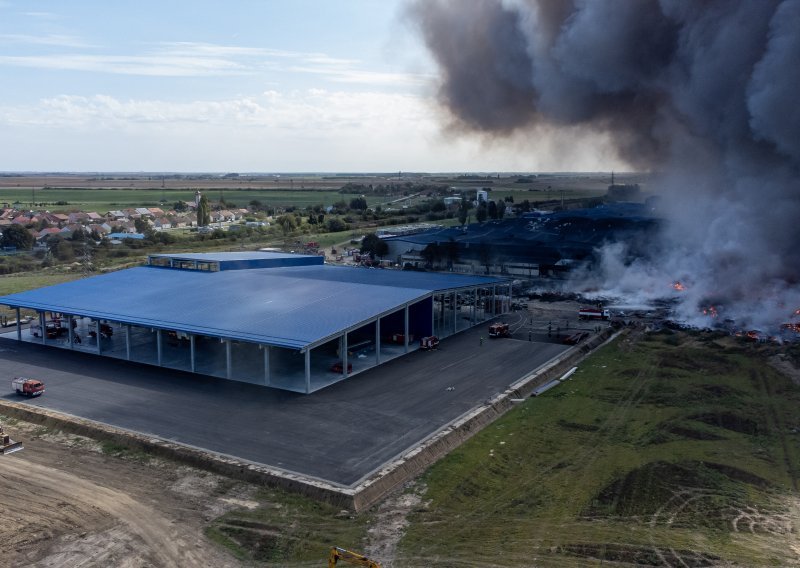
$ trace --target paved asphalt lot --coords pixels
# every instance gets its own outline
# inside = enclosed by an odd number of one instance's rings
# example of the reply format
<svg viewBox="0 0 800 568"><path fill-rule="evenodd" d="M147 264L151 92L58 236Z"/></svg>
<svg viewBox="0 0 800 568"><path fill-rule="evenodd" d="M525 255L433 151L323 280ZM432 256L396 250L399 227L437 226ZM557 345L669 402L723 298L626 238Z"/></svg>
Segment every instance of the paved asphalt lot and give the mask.
<svg viewBox="0 0 800 568"><path fill-rule="evenodd" d="M526 339L484 339L487 330L482 326L442 341L439 351L412 353L313 394L305 395L30 344L0 338L0 368L8 381L0 390L4 398L40 406L326 480L349 487L392 458L566 349L563 345L531 342ZM38 377L46 382L46 394L29 402L11 392L10 380L15 375Z"/></svg>

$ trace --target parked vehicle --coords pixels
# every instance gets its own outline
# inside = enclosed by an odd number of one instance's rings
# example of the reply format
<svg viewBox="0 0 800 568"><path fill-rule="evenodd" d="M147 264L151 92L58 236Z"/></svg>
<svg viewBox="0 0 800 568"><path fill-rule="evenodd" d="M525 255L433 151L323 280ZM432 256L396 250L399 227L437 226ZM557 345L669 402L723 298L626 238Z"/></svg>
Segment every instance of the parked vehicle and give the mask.
<svg viewBox="0 0 800 568"><path fill-rule="evenodd" d="M344 373L343 372L343 361L339 361L335 363L331 366L331 371L340 374ZM349 375L352 371L352 364L348 362L347 368L347 372Z"/></svg>
<svg viewBox="0 0 800 568"><path fill-rule="evenodd" d="M100 323L100 332L101 338L107 339L113 336L113 329L110 325L105 323ZM93 322L89 324L89 335L93 338L97 338L97 322Z"/></svg>
<svg viewBox="0 0 800 568"><path fill-rule="evenodd" d="M394 333L391 337L392 343L403 345L405 342L405 335L402 333ZM408 339L409 343L411 343L415 340L413 334L409 334Z"/></svg>
<svg viewBox="0 0 800 568"><path fill-rule="evenodd" d="M488 333L489 337L493 338L510 337L510 328L508 323L497 322L489 326L489 331Z"/></svg>
<svg viewBox="0 0 800 568"><path fill-rule="evenodd" d="M437 349L439 345L440 341L438 337L434 336L428 336L420 338L420 348L424 350L428 350Z"/></svg>
<svg viewBox="0 0 800 568"><path fill-rule="evenodd" d="M45 322L45 331L47 339L55 339L68 333L68 328L61 325L61 322L51 321ZM41 325L37 323L30 326L30 331L31 335L38 338L42 336L42 330Z"/></svg>
<svg viewBox="0 0 800 568"><path fill-rule="evenodd" d="M18 394L31 397L39 396L45 392L45 388L43 383L36 379L21 377L15 377L12 381L12 387L15 391Z"/></svg>
<svg viewBox="0 0 800 568"><path fill-rule="evenodd" d="M585 307L580 309L578 315L580 319L607 320L610 318L610 314L609 310L600 308L595 308Z"/></svg>

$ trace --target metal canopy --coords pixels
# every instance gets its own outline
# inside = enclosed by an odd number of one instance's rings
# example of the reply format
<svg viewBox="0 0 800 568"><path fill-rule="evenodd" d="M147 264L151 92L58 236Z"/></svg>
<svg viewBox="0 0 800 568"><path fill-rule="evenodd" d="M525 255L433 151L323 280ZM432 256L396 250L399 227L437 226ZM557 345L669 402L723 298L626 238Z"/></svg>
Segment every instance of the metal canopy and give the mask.
<svg viewBox="0 0 800 568"><path fill-rule="evenodd" d="M146 327L183 331L188 333L302 349L321 340L442 290L493 285L504 281L493 278L444 274L319 266L260 268L214 272L138 267L21 293L0 297L0 304L83 316Z"/></svg>

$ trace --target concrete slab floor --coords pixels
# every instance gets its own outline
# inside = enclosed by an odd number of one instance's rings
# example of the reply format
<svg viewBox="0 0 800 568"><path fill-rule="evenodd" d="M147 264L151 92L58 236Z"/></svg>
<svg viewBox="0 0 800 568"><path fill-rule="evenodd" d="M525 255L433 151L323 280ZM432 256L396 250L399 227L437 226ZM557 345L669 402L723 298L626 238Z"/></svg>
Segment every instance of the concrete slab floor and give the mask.
<svg viewBox="0 0 800 568"><path fill-rule="evenodd" d="M0 365L7 381L4 398L51 409L329 481L348 487L456 418L568 348L559 344L513 339L488 340L484 325L443 340L439 351L417 351L337 383L317 393L306 395L145 365L0 338ZM47 394L30 402L11 393L10 380L15 374L36 377L46 382Z"/></svg>

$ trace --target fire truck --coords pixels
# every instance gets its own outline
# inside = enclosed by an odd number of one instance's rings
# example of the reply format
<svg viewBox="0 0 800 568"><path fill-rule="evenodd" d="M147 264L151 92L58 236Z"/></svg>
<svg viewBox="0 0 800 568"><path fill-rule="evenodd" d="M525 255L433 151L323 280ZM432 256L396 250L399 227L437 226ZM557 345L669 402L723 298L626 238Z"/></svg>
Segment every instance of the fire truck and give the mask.
<svg viewBox="0 0 800 568"><path fill-rule="evenodd" d="M510 337L510 328L508 323L497 322L499 323L490 324L488 334L490 338L495 338Z"/></svg>
<svg viewBox="0 0 800 568"><path fill-rule="evenodd" d="M610 314L609 310L600 308L585 307L579 309L578 318L584 320L588 319L599 320L606 320L610 319Z"/></svg>
<svg viewBox="0 0 800 568"><path fill-rule="evenodd" d="M30 397L39 396L45 392L45 388L43 383L36 379L21 377L15 377L12 381L12 387L17 394L28 396Z"/></svg>

